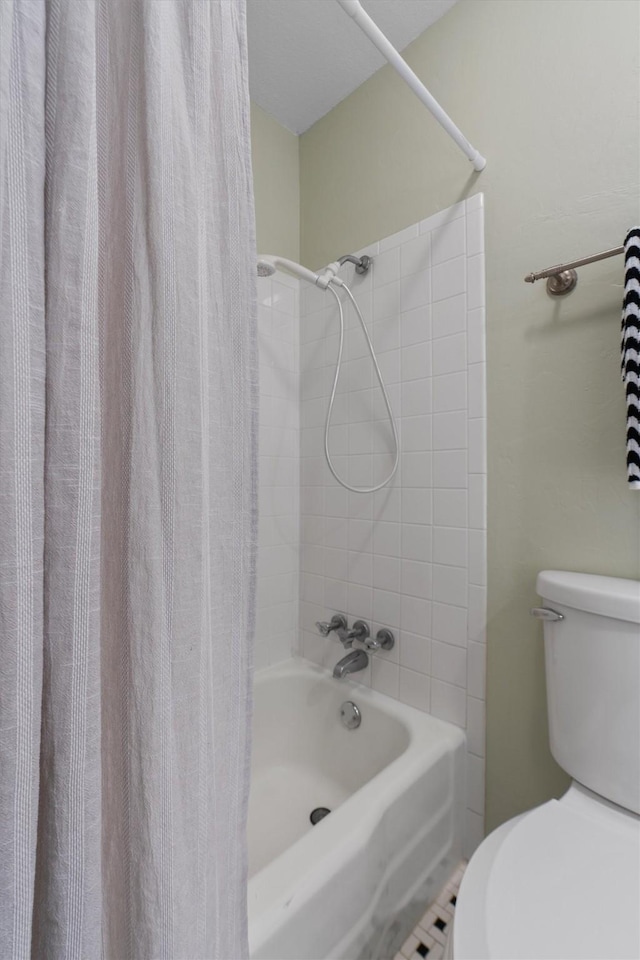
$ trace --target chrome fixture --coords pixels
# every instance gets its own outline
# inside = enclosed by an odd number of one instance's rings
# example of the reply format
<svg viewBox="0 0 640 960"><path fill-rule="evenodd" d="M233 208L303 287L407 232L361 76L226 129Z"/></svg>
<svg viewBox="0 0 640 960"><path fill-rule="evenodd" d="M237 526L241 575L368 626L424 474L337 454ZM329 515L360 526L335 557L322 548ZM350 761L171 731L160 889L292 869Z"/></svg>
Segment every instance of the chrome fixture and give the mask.
<svg viewBox="0 0 640 960"><path fill-rule="evenodd" d="M571 292L576 287L578 280L578 276L575 269L565 269L550 275L547 280L547 292L552 296L562 296ZM535 282L533 281L528 281L525 277L525 282Z"/></svg>
<svg viewBox="0 0 640 960"><path fill-rule="evenodd" d="M370 636L370 629L367 623L361 620L358 620L353 623L351 630L344 630L340 629L336 631L345 648L349 648L353 646L353 641L356 640L366 643Z"/></svg>
<svg viewBox="0 0 640 960"><path fill-rule="evenodd" d="M322 636L327 637L330 632L340 630L338 629L347 630L348 626L346 617L342 614L334 614L330 622L321 621L317 621L315 625Z"/></svg>
<svg viewBox="0 0 640 960"><path fill-rule="evenodd" d="M350 652L335 665L332 676L336 679L343 679L350 674L364 670L368 666L369 658L365 651L361 649L357 649Z"/></svg>
<svg viewBox="0 0 640 960"><path fill-rule="evenodd" d="M395 641L392 631L386 628L381 628L377 633L375 638L369 637L365 642L367 649L375 651L379 649L390 650L394 647Z"/></svg>
<svg viewBox="0 0 640 960"><path fill-rule="evenodd" d="M575 260L568 263L558 264L537 273L529 273L523 280L528 283L533 283L540 279L547 278L547 292L553 296L561 296L569 293L577 286L578 279L576 268L624 253L624 246L619 246L594 255Z"/></svg>
<svg viewBox="0 0 640 960"><path fill-rule="evenodd" d="M334 614L330 622L320 621L316 622L316 627L323 636L327 636L334 631L346 649L352 649L354 641L358 641L368 650L374 651L382 649L389 650L393 648L395 641L392 631L386 628L380 628L375 637L371 637L369 625L363 620L354 621L352 628L348 629L348 622L345 616L341 614ZM337 663L333 672L334 678L341 679L348 674L365 669L368 663L368 656L363 648L354 649Z"/></svg>
<svg viewBox="0 0 640 960"><path fill-rule="evenodd" d="M356 729L360 726L362 718L360 709L358 707L353 701L347 700L341 706L340 713L341 721L347 729Z"/></svg>
<svg viewBox="0 0 640 960"><path fill-rule="evenodd" d="M361 275L366 275L373 261L371 257L364 255L358 258L352 255L346 255L339 258L338 263L342 266L348 262L354 264L356 274Z"/></svg>
<svg viewBox="0 0 640 960"><path fill-rule="evenodd" d="M370 630L368 624L360 619L354 622L353 627L349 630L347 620L345 616L341 614L335 614L332 618L330 622L316 622L316 627L323 636L328 636L330 632L335 632L346 649L353 645L353 640L358 640L364 643L368 641L370 636ZM371 643L376 643L372 639Z"/></svg>
<svg viewBox="0 0 640 960"><path fill-rule="evenodd" d="M550 608L538 607L531 608L531 614L534 618L549 622L557 622L565 619L564 615Z"/></svg>

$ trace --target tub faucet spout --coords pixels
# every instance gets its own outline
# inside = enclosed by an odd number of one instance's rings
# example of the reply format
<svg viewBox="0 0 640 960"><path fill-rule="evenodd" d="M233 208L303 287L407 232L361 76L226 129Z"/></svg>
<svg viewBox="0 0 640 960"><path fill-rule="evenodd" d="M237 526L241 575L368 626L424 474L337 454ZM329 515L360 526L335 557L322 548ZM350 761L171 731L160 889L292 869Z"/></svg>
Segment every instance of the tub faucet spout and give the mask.
<svg viewBox="0 0 640 960"><path fill-rule="evenodd" d="M337 679L343 679L350 674L363 670L367 667L369 659L367 653L363 650L359 649L350 652L335 665L333 672L333 677Z"/></svg>

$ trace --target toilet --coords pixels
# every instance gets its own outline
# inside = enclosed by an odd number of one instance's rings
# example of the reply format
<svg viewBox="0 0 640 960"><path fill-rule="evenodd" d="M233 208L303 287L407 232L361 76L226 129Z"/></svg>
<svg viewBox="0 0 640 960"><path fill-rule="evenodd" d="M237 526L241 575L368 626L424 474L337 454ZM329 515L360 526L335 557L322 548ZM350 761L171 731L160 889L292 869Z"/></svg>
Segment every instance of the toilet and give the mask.
<svg viewBox="0 0 640 960"><path fill-rule="evenodd" d="M544 604L531 612L543 620L550 744L553 757L572 778L572 784L560 800L552 800L502 825L485 839L471 859L460 888L447 955L455 960L574 960L640 958L640 582L560 571L544 571L538 575L537 588Z"/></svg>

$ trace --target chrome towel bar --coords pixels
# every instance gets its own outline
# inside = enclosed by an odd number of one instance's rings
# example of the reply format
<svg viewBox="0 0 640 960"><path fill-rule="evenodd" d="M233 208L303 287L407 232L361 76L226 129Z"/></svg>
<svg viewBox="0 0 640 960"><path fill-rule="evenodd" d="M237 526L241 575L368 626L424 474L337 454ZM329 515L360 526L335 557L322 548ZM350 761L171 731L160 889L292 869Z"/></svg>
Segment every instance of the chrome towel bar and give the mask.
<svg viewBox="0 0 640 960"><path fill-rule="evenodd" d="M533 283L540 279L547 278L547 292L553 296L560 296L571 292L577 284L577 277L576 268L624 253L624 247L620 246L607 250L595 255L556 265L536 273L531 273L524 277L524 282Z"/></svg>

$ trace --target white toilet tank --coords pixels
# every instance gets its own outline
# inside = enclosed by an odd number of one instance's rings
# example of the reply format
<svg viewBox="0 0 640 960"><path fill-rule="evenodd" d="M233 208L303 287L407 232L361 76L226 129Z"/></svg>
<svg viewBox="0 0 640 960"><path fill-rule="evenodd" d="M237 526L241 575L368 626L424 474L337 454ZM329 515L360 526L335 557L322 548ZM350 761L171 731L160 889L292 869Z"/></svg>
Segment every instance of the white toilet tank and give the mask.
<svg viewBox="0 0 640 960"><path fill-rule="evenodd" d="M537 589L543 600L543 605L563 615L563 620L544 622L546 675L551 752L559 765L575 780L601 796L640 815L640 582L561 571L543 571L537 577Z"/></svg>

